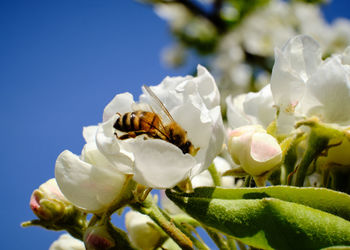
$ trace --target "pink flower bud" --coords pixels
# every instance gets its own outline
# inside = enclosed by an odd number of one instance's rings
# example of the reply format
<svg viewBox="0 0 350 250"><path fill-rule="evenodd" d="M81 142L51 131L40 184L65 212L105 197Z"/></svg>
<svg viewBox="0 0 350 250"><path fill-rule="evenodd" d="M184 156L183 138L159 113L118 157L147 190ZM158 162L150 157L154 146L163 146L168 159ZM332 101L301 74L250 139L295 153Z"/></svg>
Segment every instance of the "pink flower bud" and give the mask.
<svg viewBox="0 0 350 250"><path fill-rule="evenodd" d="M250 125L246 126L240 127L234 130L229 133L229 140L228 145L229 151L233 160L238 164L249 174L253 176L257 176L261 175L275 167L281 162L282 158L282 152L280 147L277 141L274 137L270 135L259 125Z"/></svg>
<svg viewBox="0 0 350 250"><path fill-rule="evenodd" d="M84 236L84 241L86 249L89 250L110 249L115 246L115 243L113 239L108 232L108 231L105 225L100 225L102 226L97 226L89 228L87 230Z"/></svg>
<svg viewBox="0 0 350 250"><path fill-rule="evenodd" d="M34 190L30 199L30 206L32 210L40 219L45 220L56 220L62 217L64 213L66 206L70 204L63 195L59 189L55 179L50 179L39 187L39 189Z"/></svg>

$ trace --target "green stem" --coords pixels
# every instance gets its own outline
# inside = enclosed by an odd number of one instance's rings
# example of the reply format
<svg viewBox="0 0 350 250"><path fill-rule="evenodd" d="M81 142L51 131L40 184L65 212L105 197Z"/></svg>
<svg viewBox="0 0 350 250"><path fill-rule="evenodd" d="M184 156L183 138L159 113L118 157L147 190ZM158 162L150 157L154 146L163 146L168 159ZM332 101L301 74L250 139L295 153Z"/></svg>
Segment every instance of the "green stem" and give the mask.
<svg viewBox="0 0 350 250"><path fill-rule="evenodd" d="M313 160L315 160L327 146L329 141L329 138L325 136L321 136L316 133L312 130L311 131L310 136L308 141L308 145L306 150L300 163L296 174L295 185L298 186L303 186L305 177L306 177L307 171L309 167Z"/></svg>
<svg viewBox="0 0 350 250"><path fill-rule="evenodd" d="M235 240L233 240L235 239L229 236L227 236L227 243L230 250L235 250L237 249Z"/></svg>
<svg viewBox="0 0 350 250"><path fill-rule="evenodd" d="M214 164L211 164L208 169L208 170L210 173L213 180L215 186L221 186L221 181L220 174L218 173L216 168Z"/></svg>
<svg viewBox="0 0 350 250"><path fill-rule="evenodd" d="M105 214L106 217L110 217L114 212L122 207L126 206L128 204L134 199L134 195L132 191L135 187L136 186L136 182L132 180L133 175L127 175L123 186L119 196L113 201L111 206L110 206Z"/></svg>
<svg viewBox="0 0 350 250"><path fill-rule="evenodd" d="M202 227L206 230L206 231L210 237L218 247L221 250L230 250L227 244L222 236L217 231L205 226Z"/></svg>
<svg viewBox="0 0 350 250"><path fill-rule="evenodd" d="M248 174L245 178L243 187L244 186L245 187L250 187L251 179L252 177L249 175Z"/></svg>
<svg viewBox="0 0 350 250"><path fill-rule="evenodd" d="M241 242L242 241L237 240L237 244L240 250L246 250L247 249L246 245Z"/></svg>
<svg viewBox="0 0 350 250"><path fill-rule="evenodd" d="M199 240L195 237L192 235L192 231L186 228L186 225L183 225L175 220L173 220L173 222L177 228L178 227L186 236L190 237L189 238L193 243L196 248L196 249L203 250L209 250L210 248L203 242ZM191 225L189 223L188 226L193 227L194 231L196 229ZM164 214L164 211L163 212Z"/></svg>
<svg viewBox="0 0 350 250"><path fill-rule="evenodd" d="M154 202L152 199L152 197L148 196L144 202L140 203L136 203L132 204L132 208L148 216L168 234L182 249L193 249L193 244L191 240L165 216Z"/></svg>

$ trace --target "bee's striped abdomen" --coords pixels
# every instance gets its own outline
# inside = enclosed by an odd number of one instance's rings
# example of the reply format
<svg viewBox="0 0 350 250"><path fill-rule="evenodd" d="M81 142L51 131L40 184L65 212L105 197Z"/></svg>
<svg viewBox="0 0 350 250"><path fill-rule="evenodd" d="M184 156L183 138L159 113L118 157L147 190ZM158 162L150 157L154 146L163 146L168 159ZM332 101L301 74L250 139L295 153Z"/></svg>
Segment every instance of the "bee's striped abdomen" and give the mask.
<svg viewBox="0 0 350 250"><path fill-rule="evenodd" d="M140 131L150 132L155 129L159 128L161 122L159 117L156 113L146 111L138 110L139 111L129 112L124 114L117 119L113 127L118 130L123 132L127 132Z"/></svg>

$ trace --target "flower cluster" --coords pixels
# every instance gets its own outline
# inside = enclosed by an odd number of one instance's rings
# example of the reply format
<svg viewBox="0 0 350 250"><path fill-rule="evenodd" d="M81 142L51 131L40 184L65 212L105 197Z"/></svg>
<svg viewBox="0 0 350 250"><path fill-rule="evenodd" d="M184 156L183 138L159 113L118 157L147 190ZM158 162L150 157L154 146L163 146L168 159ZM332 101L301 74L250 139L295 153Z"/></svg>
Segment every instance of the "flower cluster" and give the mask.
<svg viewBox="0 0 350 250"><path fill-rule="evenodd" d="M322 49L321 53L324 58L334 53L340 53L350 44L350 23L347 19L339 18L330 23L326 21L321 12L321 7L317 4L312 4L307 1L293 1L271 0L269 1L252 1L249 6L238 6L228 1L221 5L211 4L216 13L220 13L220 21L209 18L204 14L200 15L189 6L179 3L161 3L153 1L155 12L162 18L168 21L170 27L179 42L164 50L162 56L169 65L176 66L185 62L186 48L195 47L201 55L203 46L210 51L204 52L214 55L208 59L210 67L216 79L222 96L235 95L243 92L259 90L269 82L275 46L281 48L290 38L299 34L308 35L317 40ZM209 4L201 3L204 7Z"/></svg>
<svg viewBox="0 0 350 250"><path fill-rule="evenodd" d="M155 95L159 98L178 125L184 129L187 134L178 136L186 136L197 150L194 155L183 153L179 147L162 139L149 137L144 133L134 138L120 139L116 131L115 125L118 119L123 119L123 123L130 123L133 127L135 122L142 123L144 118L135 116L132 120L126 121L127 115L136 110L147 110L148 105L152 107L154 100L146 92L140 96L140 102L136 103L130 93L117 94L104 110L103 121L97 126L84 127L83 133L86 143L79 157L68 151L64 151L57 159L55 172L57 181L64 195L77 206L88 211L98 212L105 209L119 197L128 176L132 176L133 180L139 184L151 188L172 188L182 181L192 178L207 169L215 157L221 152L224 138L224 131L220 108L220 97L214 79L204 67L198 66L198 77L187 76L183 77L165 78L163 82L151 88ZM167 125L161 121L158 130ZM153 118L156 114L152 112Z"/></svg>
<svg viewBox="0 0 350 250"><path fill-rule="evenodd" d="M30 200L30 207L39 219L24 223L24 226L39 225L51 230L65 230L77 239L64 235L52 244L50 249L124 249L179 249L208 248L203 241L193 236L197 227L203 226L221 250L235 244L234 238L258 248L286 248L285 245L270 245L272 234L267 233L262 236L256 236L256 227L269 233L268 223L263 223L266 217L286 228L291 240L304 231L310 236L304 241L318 249L335 244L342 245L350 242L348 235L350 213L346 205L350 200L349 194L350 164L350 47L340 54L332 54L324 60L322 47L310 36L299 35L290 39L283 47L275 49L275 61L271 74L270 83L258 92L229 96L225 99L227 121L224 126L221 108L222 100L213 76L202 66L197 66L197 76L167 77L157 86L143 86L143 92L137 100L129 93L117 94L105 107L101 123L83 128L83 136L86 142L79 156L65 149L57 158L55 168L55 177L42 185L34 191ZM111 214L122 213L126 205L133 209L125 215L126 233L112 224ZM344 192L340 193L326 189L303 189L291 188L286 185L320 187L325 187ZM150 195L151 189L160 189L162 209L158 207L158 195ZM240 234L240 226L253 234L248 239ZM325 198L337 201L331 207L323 202ZM330 230L333 236L331 241L323 240ZM314 193L322 192L327 197L320 200ZM272 185L283 186L265 188L267 181ZM246 187L258 186L254 191ZM87 213L94 214L87 220ZM313 223L309 223L309 219L314 217ZM254 48L253 43L246 48Z"/></svg>

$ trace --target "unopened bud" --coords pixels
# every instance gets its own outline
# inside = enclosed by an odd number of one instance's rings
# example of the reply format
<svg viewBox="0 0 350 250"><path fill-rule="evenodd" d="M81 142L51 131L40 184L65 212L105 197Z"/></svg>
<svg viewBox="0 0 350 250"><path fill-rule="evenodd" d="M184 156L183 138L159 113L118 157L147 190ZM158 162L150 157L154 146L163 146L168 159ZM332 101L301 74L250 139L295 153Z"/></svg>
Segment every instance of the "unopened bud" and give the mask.
<svg viewBox="0 0 350 250"><path fill-rule="evenodd" d="M99 225L101 226L97 226L89 228L88 228L84 236L84 240L85 246L87 250L113 249L115 246L115 242L113 238L112 238L105 225Z"/></svg>
<svg viewBox="0 0 350 250"><path fill-rule="evenodd" d="M253 176L258 176L263 174L275 167L281 162L282 158L282 151L277 141L274 137L269 134L259 125L249 125L247 126L240 127L234 130L229 133L229 138L228 145L229 151L233 160L238 164L249 174Z"/></svg>
<svg viewBox="0 0 350 250"><path fill-rule="evenodd" d="M66 206L70 204L63 195L59 189L55 179L50 179L33 192L30 201L30 206L32 210L40 219L45 220L57 220L61 218L64 214Z"/></svg>
<svg viewBox="0 0 350 250"><path fill-rule="evenodd" d="M151 249L155 249L160 246L162 240L162 236L160 232L156 227L154 223L149 217L138 212L133 211L129 211L125 217L125 222L129 237L134 246L140 249L145 249L143 250Z"/></svg>
<svg viewBox="0 0 350 250"><path fill-rule="evenodd" d="M85 246L87 250L117 250L121 249L126 250L134 250L129 241L127 234L123 231L110 223L109 219L105 218L102 218L102 221L100 221L94 226L89 227L85 232L84 236L84 240Z"/></svg>

